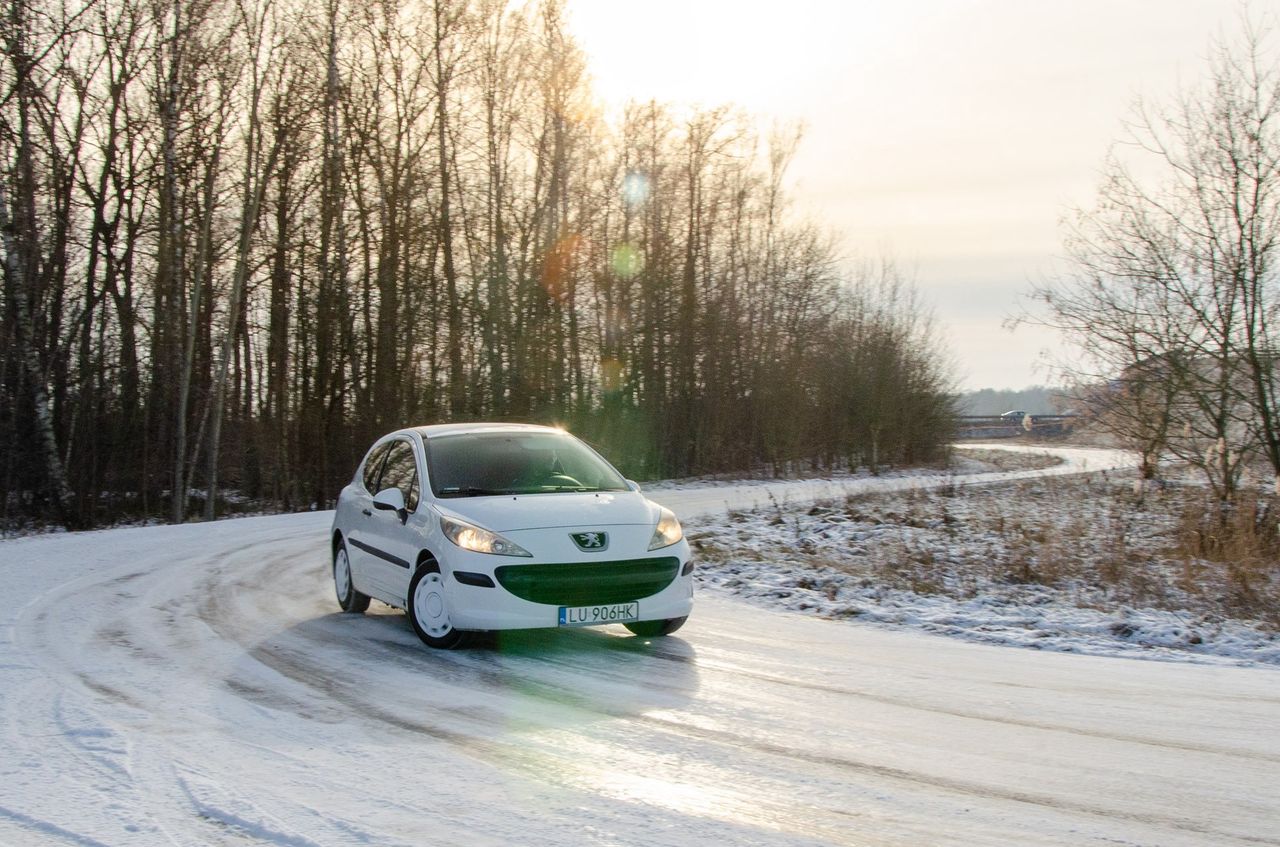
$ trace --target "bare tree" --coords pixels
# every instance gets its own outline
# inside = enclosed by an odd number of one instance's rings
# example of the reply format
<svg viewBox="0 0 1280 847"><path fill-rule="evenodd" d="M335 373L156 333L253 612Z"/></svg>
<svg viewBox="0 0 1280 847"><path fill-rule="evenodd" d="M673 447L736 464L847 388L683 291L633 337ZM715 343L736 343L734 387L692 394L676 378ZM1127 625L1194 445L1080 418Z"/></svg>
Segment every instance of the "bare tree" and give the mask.
<svg viewBox="0 0 1280 847"><path fill-rule="evenodd" d="M257 226L264 195L282 145L277 141L269 145L265 155L262 147L267 146L261 113L263 96L274 55L278 47L277 36L272 30L272 0L262 0L254 7L246 6L246 0L237 0L237 13L246 42L248 83L248 111L244 128L242 192L234 270L220 361L214 385L206 478L207 490L204 514L205 520L213 520L216 513L218 466L228 369L238 330L250 263L251 239Z"/></svg>
<svg viewBox="0 0 1280 847"><path fill-rule="evenodd" d="M1275 335L1277 238L1280 234L1280 71L1266 48L1266 31L1247 24L1239 44L1215 46L1206 87L1186 93L1165 110L1138 103L1130 127L1130 143L1110 158L1096 209L1078 213L1067 238L1071 271L1039 287L1036 295L1049 306L1050 322L1078 343L1088 364L1075 370L1078 381L1110 383L1112 388L1091 395L1106 412L1100 420L1143 452L1150 473L1154 453L1166 448L1200 468L1223 499L1233 496L1244 457L1257 451L1271 464L1280 492L1280 435L1274 366L1278 344ZM1160 174L1155 180L1137 176L1152 170Z"/></svg>

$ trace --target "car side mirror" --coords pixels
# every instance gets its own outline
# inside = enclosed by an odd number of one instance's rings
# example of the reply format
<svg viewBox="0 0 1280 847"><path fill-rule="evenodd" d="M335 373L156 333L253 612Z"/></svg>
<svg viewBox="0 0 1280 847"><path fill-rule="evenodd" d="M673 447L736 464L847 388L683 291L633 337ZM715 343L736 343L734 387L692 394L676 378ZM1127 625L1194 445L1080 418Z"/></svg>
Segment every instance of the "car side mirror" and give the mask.
<svg viewBox="0 0 1280 847"><path fill-rule="evenodd" d="M402 520L407 518L406 506L402 491L397 488L388 488L380 491L373 497L372 505L376 509L394 511L400 515Z"/></svg>
<svg viewBox="0 0 1280 847"><path fill-rule="evenodd" d="M629 489L633 492L640 493L641 489L638 483L633 480L627 479L625 481Z"/></svg>

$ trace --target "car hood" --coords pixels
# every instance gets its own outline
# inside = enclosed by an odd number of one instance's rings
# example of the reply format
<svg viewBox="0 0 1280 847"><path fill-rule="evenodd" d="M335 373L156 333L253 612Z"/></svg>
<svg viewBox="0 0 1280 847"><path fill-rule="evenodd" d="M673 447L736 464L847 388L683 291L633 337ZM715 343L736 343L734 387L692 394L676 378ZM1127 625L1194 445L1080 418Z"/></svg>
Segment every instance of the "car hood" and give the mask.
<svg viewBox="0 0 1280 847"><path fill-rule="evenodd" d="M455 516L496 532L565 527L595 527L611 525L656 525L660 507L633 491L605 492L561 493L460 498L437 501L436 506L443 514Z"/></svg>

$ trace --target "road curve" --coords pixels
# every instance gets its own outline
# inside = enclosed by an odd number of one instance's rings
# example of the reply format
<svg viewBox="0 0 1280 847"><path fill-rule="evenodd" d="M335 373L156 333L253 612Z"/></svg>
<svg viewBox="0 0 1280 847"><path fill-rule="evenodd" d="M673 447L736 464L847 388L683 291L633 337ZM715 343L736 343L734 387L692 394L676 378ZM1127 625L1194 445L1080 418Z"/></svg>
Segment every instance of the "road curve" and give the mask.
<svg viewBox="0 0 1280 847"><path fill-rule="evenodd" d="M328 576L325 539L330 514L321 513L23 539L0 544L0 567L9 601L0 612L0 844L558 845L1059 844L1205 845L1280 844L1280 675L1274 669L1197 666L999 648L779 613L704 594L678 636L648 641L611 629L509 634L451 654L422 648L401 614L377 606L363 617L338 614ZM678 509L719 508L768 493L717 488L657 495ZM769 491L778 499L818 496L803 483Z"/></svg>
<svg viewBox="0 0 1280 847"><path fill-rule="evenodd" d="M946 471L928 472L887 473L883 475L789 481L753 481L657 491L649 496L685 517L721 511L726 508L745 509L767 506L772 503L805 502L826 498L836 498L851 493L869 493L931 488L947 485L986 485L1037 477L1070 475L1132 467L1136 464L1134 456L1126 451L1080 447L1052 447L1001 443L963 442L956 447L996 449L1013 452L1055 455L1062 460L1060 464L1046 468L975 474L958 474Z"/></svg>

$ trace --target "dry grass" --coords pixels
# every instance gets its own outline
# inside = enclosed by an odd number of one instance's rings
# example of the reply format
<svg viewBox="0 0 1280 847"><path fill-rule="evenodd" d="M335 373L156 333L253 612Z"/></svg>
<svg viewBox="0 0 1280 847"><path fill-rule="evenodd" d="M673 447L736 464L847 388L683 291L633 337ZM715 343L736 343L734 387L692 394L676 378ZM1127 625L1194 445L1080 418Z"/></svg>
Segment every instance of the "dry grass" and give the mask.
<svg viewBox="0 0 1280 847"><path fill-rule="evenodd" d="M1210 498L1199 497L1188 501L1183 506L1179 528L1179 550L1184 560L1183 583L1213 583L1228 609L1258 613L1274 623L1280 623L1276 586L1280 572L1280 527L1277 523L1277 503L1274 497L1248 498L1234 504L1224 504Z"/></svg>
<svg viewBox="0 0 1280 847"><path fill-rule="evenodd" d="M1089 477L1041 479L953 491L912 491L886 495L857 495L800 511L769 507L768 522L783 529L795 544L780 555L813 571L829 569L861 578L862 583L960 598L972 597L986 585L1047 587L1072 594L1080 605L1099 608L1129 606L1258 620L1280 628L1280 528L1276 502L1264 497L1224 510L1205 500L1201 489L1176 485L1135 494L1132 476L1102 474ZM753 546L760 561L775 555L745 528L732 535L695 534L693 542L699 556L714 562L738 556ZM813 585L833 599L837 588Z"/></svg>

